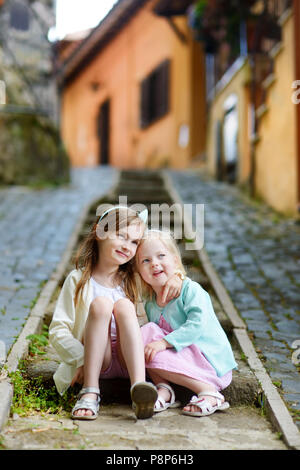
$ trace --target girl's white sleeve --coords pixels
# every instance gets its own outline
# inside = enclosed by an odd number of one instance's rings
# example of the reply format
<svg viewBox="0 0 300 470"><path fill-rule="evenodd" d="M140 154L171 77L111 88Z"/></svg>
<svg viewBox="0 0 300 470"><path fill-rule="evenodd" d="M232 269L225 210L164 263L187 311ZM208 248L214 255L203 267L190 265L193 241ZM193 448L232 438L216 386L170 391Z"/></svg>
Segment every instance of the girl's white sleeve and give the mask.
<svg viewBox="0 0 300 470"><path fill-rule="evenodd" d="M76 281L70 272L65 281L59 296L57 302L52 321L49 328L49 340L57 352L63 362L78 367L83 365L84 348L82 343L74 337L73 332L75 321L75 313L74 297Z"/></svg>

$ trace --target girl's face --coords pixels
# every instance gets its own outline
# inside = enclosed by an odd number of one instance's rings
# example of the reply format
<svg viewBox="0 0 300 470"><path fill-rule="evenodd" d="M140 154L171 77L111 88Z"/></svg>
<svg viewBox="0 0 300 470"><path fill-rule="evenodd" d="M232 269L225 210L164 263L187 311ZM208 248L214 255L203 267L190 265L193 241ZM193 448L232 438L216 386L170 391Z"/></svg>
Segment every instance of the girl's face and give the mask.
<svg viewBox="0 0 300 470"><path fill-rule="evenodd" d="M137 265L139 273L145 282L155 289L163 286L174 273L178 266L178 260L176 255L170 252L161 240L157 239L145 240L138 249L137 260Z"/></svg>
<svg viewBox="0 0 300 470"><path fill-rule="evenodd" d="M117 265L121 265L128 262L135 256L136 252L139 242L143 235L144 229L143 224L133 223L128 226L120 229L118 233L114 233L108 234L106 238L101 240L99 244L100 259L104 258Z"/></svg>

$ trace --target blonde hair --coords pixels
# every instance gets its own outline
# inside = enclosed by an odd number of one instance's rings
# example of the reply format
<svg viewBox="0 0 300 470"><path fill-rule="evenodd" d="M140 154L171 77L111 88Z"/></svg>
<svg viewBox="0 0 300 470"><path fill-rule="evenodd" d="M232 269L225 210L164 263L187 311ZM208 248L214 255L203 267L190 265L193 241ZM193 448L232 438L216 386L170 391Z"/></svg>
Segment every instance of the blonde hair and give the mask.
<svg viewBox="0 0 300 470"><path fill-rule="evenodd" d="M159 239L170 253L176 256L178 263L177 269L184 275L186 275L186 271L183 265L179 248L177 244L171 231L164 230L150 229L151 230L146 230L140 242L135 259L134 268L137 273L139 277L140 284L140 288L142 292L143 297L148 300L154 298L154 291L152 287L144 281L140 274L139 274L137 261L138 257L138 251L145 241L153 239Z"/></svg>
<svg viewBox="0 0 300 470"><path fill-rule="evenodd" d="M98 216L91 229L81 244L75 256L75 263L76 269L82 269L82 276L75 289L74 304L76 305L81 297L85 285L90 279L99 259L99 254L98 243L101 243L101 239L98 238L97 232L98 222L103 220L102 229L104 232L108 233L110 227L113 227L116 234L119 230L133 224L139 224L144 225L144 223L135 211L126 207L122 208L118 206L116 209L105 214L104 211ZM136 283L136 274L134 270L134 262L131 260L119 266L118 273L126 296L135 304L138 302L138 291Z"/></svg>

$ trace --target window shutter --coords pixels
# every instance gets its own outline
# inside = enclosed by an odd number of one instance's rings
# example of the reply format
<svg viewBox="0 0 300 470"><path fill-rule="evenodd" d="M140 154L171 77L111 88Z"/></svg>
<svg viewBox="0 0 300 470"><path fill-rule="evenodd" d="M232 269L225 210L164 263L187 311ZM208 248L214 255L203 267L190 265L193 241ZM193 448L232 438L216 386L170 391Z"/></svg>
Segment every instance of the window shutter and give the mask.
<svg viewBox="0 0 300 470"><path fill-rule="evenodd" d="M141 95L140 116L140 122L141 128L143 128L147 126L149 122L150 100L150 83L149 78L147 78L142 81L141 86Z"/></svg>
<svg viewBox="0 0 300 470"><path fill-rule="evenodd" d="M157 81L156 86L157 84L156 97L157 101L156 108L156 117L162 116L168 112L169 108L169 76L170 60L165 60L167 61L163 62L157 71Z"/></svg>
<svg viewBox="0 0 300 470"><path fill-rule="evenodd" d="M169 110L169 93L170 71L170 61L167 60L162 63L149 75L142 81L140 91L141 95L140 110L140 127L144 128L148 126L153 122L166 114Z"/></svg>

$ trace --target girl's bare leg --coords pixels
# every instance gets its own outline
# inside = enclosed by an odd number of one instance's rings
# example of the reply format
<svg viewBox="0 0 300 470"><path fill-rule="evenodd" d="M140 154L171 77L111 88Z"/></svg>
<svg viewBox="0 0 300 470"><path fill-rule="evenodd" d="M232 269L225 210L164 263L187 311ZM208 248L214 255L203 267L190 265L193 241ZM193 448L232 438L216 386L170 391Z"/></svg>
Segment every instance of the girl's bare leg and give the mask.
<svg viewBox="0 0 300 470"><path fill-rule="evenodd" d="M109 365L111 361L111 349L109 329L112 315L113 305L112 301L104 297L96 297L93 301L90 306L88 318L86 324L84 338L84 380L83 387L99 387L99 376L102 369L106 369ZM80 409L73 413L77 416L89 416L93 414L90 410ZM84 398L96 399L97 395L91 393L83 395Z"/></svg>
<svg viewBox="0 0 300 470"><path fill-rule="evenodd" d="M147 371L151 378L155 384L162 383L166 383L171 382L182 386L191 390L197 394L201 392L216 392L215 387L205 383L183 375L164 370L158 369L152 369L148 368ZM164 389L160 389L158 392L159 396L164 398L166 402L170 400L170 392ZM198 411L197 407L189 405L182 408L186 411ZM213 405L216 403L216 399L213 397L207 396L207 400Z"/></svg>
<svg viewBox="0 0 300 470"><path fill-rule="evenodd" d="M127 368L132 386L136 382L145 381L145 370L144 347L134 305L129 299L119 299L114 305L114 314L117 326L118 333L117 354L121 364Z"/></svg>
<svg viewBox="0 0 300 470"><path fill-rule="evenodd" d="M163 383L169 385L169 381L164 378L160 375L159 374L160 370L156 369L147 369L148 374L153 382L156 386L160 383ZM163 398L166 402L170 401L171 397L170 393L167 389L163 388L158 388L158 398Z"/></svg>

